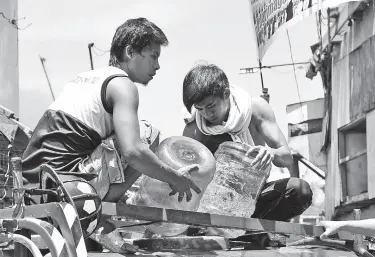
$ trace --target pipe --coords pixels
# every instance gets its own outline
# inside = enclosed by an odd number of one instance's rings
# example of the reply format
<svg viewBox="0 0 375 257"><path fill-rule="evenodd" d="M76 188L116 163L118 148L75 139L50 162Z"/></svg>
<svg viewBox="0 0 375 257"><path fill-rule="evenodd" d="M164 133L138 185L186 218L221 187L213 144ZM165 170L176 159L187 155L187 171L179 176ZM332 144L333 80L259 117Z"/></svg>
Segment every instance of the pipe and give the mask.
<svg viewBox="0 0 375 257"><path fill-rule="evenodd" d="M292 156L296 158L296 159L302 163L317 175L321 178L324 179L325 179L325 175L324 171L319 168L312 163L300 154L300 153L292 151Z"/></svg>
<svg viewBox="0 0 375 257"><path fill-rule="evenodd" d="M90 61L91 70L92 70L94 69L93 62L92 54L91 49L94 45L94 43L89 43L88 46Z"/></svg>
<svg viewBox="0 0 375 257"><path fill-rule="evenodd" d="M67 250L67 246L65 245L65 241L58 230L51 224L44 221L33 218L26 218L18 220L19 228L23 228L26 229L31 230L38 234L42 237L53 257L57 257L66 256Z"/></svg>
<svg viewBox="0 0 375 257"><path fill-rule="evenodd" d="M11 238L9 239L17 243L19 243L23 245L27 248L28 248L30 252L31 252L34 257L43 257L41 253L38 248L31 240L24 236L16 234L12 234Z"/></svg>

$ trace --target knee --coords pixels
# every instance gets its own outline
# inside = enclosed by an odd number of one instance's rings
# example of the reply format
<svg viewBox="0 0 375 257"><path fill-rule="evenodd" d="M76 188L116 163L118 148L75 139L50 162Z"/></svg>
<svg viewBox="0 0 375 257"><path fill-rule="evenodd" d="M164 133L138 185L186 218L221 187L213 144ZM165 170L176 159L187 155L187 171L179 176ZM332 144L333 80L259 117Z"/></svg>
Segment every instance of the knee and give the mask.
<svg viewBox="0 0 375 257"><path fill-rule="evenodd" d="M312 201L313 194L309 184L305 181L301 179L297 178L290 178L287 185L287 191L293 192L293 195L295 195L297 199L304 207L306 209L311 205Z"/></svg>

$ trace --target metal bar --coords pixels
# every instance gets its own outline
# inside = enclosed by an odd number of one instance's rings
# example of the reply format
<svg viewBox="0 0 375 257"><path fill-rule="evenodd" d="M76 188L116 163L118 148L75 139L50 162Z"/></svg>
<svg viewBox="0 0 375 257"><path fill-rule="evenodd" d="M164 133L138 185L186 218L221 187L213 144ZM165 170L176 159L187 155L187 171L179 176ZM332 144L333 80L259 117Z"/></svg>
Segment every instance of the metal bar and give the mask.
<svg viewBox="0 0 375 257"><path fill-rule="evenodd" d="M264 88L264 84L263 80L262 67L263 69L262 63L260 59L258 59L259 63L260 77L261 81L262 91Z"/></svg>
<svg viewBox="0 0 375 257"><path fill-rule="evenodd" d="M89 43L88 46L90 60L91 70L93 70L94 69L93 64L92 52L91 49L94 45L94 43Z"/></svg>
<svg viewBox="0 0 375 257"><path fill-rule="evenodd" d="M205 226L227 228L246 230L252 230L290 234L310 236L320 236L324 231L323 227L310 225L291 223L253 218L247 218L228 216L213 214L160 208L120 204L104 202L102 204L102 213L105 215L130 217L141 220L154 221L164 221L162 222Z"/></svg>
<svg viewBox="0 0 375 257"><path fill-rule="evenodd" d="M296 152L292 152L293 156L294 157L299 161L302 163L317 175L321 178L324 179L325 179L325 175L324 171L319 168L312 163L300 154Z"/></svg>
<svg viewBox="0 0 375 257"><path fill-rule="evenodd" d="M307 64L310 62L296 62L294 63L277 64L275 65L265 65L253 67L244 68L240 68L240 71L243 71L256 69L265 68L282 67L286 66L299 65L303 64Z"/></svg>
<svg viewBox="0 0 375 257"><path fill-rule="evenodd" d="M323 175L319 172L318 171L317 167L310 162L306 159L305 158L301 158L300 161L302 163L311 170L317 175L321 178L324 179L325 179L325 175Z"/></svg>

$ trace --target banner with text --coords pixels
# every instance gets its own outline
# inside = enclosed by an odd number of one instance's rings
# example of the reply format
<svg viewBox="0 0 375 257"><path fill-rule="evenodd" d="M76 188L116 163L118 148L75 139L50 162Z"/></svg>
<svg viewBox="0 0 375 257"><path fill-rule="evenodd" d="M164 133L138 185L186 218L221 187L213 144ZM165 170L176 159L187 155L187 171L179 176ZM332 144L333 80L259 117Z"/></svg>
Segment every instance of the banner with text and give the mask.
<svg viewBox="0 0 375 257"><path fill-rule="evenodd" d="M250 11L252 15L260 60L262 59L265 53L268 48L276 38L278 33L293 25L307 17L315 13L319 10L337 6L343 3L351 2L357 0L249 0L250 6Z"/></svg>

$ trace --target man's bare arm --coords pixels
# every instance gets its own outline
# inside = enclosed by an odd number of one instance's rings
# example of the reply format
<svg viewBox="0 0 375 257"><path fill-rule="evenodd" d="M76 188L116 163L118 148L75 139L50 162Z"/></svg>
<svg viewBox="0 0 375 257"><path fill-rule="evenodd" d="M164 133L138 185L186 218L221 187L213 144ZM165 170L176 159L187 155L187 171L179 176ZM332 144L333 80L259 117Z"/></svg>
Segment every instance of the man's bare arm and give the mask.
<svg viewBox="0 0 375 257"><path fill-rule="evenodd" d="M183 136L185 136L194 139L198 141L200 141L200 139L197 129L198 131L197 125L196 127L195 122L191 122L186 124L184 129L183 132Z"/></svg>
<svg viewBox="0 0 375 257"><path fill-rule="evenodd" d="M360 234L370 236L375 236L375 219L367 219L363 220L358 220L336 221L322 221L317 225L324 226L326 230L325 231L321 236L321 238L325 238L340 231L347 231L356 234Z"/></svg>
<svg viewBox="0 0 375 257"><path fill-rule="evenodd" d="M287 167L291 165L293 161L291 153L285 138L276 121L273 110L267 102L262 98L254 98L252 102L253 112L253 116L256 120L256 127L258 131L262 136L268 146L271 148L270 151L273 155L273 165L280 167Z"/></svg>
<svg viewBox="0 0 375 257"><path fill-rule="evenodd" d="M177 186L180 190L177 191L189 191L187 187L190 187L198 193L200 192L199 188L189 180L183 177L170 167L162 162L148 147L147 145L142 143L139 130L138 109L139 98L136 86L126 78L114 78L109 84L107 90L107 101L109 105L113 106L113 119L115 132L123 155L129 165L144 174L151 177L168 183L172 186ZM183 182L187 185L182 185Z"/></svg>

